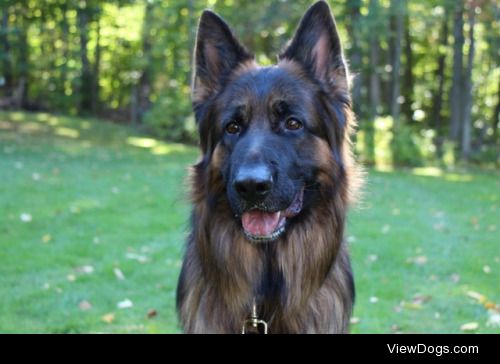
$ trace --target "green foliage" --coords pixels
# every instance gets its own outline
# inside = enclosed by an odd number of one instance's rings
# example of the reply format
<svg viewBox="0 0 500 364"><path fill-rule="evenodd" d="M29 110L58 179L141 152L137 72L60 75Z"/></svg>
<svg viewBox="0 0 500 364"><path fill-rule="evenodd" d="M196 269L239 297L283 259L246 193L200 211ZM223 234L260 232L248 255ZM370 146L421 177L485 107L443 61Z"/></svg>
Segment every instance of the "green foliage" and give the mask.
<svg viewBox="0 0 500 364"><path fill-rule="evenodd" d="M497 146L483 146L480 150L475 152L471 157L471 162L481 165L489 167L498 168L500 165L500 148Z"/></svg>
<svg viewBox="0 0 500 364"><path fill-rule="evenodd" d="M191 107L190 96L187 94L172 93L168 92L159 96L158 100L154 103L152 107L146 114L144 120L145 125L154 135L167 140L172 140L193 143L197 141L196 129L194 125L194 118L191 112Z"/></svg>
<svg viewBox="0 0 500 364"><path fill-rule="evenodd" d="M398 166L418 166L422 165L422 159L418 137L409 126L404 125L400 125L395 133L393 130L393 136L390 145L392 153L392 157L393 165Z"/></svg>
<svg viewBox="0 0 500 364"><path fill-rule="evenodd" d="M175 291L189 216L189 203L185 184L186 166L195 162L198 152L193 148L149 138L132 129L93 119L39 114L0 112L0 224L0 332L53 333L83 333L87 332L136 333L179 332L175 311ZM365 196L359 207L351 210L347 232L354 268L357 293L354 315L359 319L352 327L353 333L390 333L396 331L416 333L459 333L463 323L478 321L478 333L497 333L499 328L487 325L489 311L468 295L469 290L485 295L490 303L500 303L497 274L498 264L498 173L473 172L447 172L434 168L420 168L406 171L386 172L369 171ZM133 301L133 307L121 310L116 304L126 299ZM147 314L152 308L158 312L156 316L148 318Z"/></svg>
<svg viewBox="0 0 500 364"><path fill-rule="evenodd" d="M394 166L400 166L413 167L425 165L441 165L452 168L456 163L455 156L455 151L456 147L453 143L445 142L442 160L436 158L435 133L434 129L421 129L419 132L417 127L404 124L399 125L396 131L394 129L392 118L388 116L386 117L379 117L371 124L366 123L362 124L360 129L356 135L355 151L358 157L359 161L366 165L383 167Z"/></svg>
<svg viewBox="0 0 500 364"><path fill-rule="evenodd" d="M300 18L312 1L307 0L259 1L227 0L185 1L147 0L15 1L0 1L0 107L47 110L70 115L81 114L100 116L119 122L140 124L163 139L194 142L190 100L190 85L192 70L192 50L194 46L197 21L204 8L213 8L230 23L238 38L254 52L258 61L264 65L273 64L280 50L292 35ZM435 136L446 140L449 127L453 40L451 32L455 1L428 0L424 2L408 1L403 12L408 37L404 37L403 49L410 51L402 59L402 109L405 117L404 124L412 125L410 131L405 125L394 139L394 148L398 150L395 162L414 165L412 145L431 128ZM384 117L390 112L392 70L391 59L391 22L394 16L388 0L329 1L340 32L346 57L351 62L352 73L359 75L355 105L366 145L360 151L362 159L369 164L375 163L374 136L369 121L377 116ZM476 60L472 74L474 104L472 110L473 161L489 156L482 151L497 149L498 114L496 115L500 74L498 51L499 12L493 0L477 2L476 47ZM439 56L445 56L444 82L441 111L434 110L436 96L439 92L437 72ZM371 110L370 77L375 74L380 78L379 101L374 115ZM448 22L449 41L443 45L442 32L444 22ZM379 62L373 63L371 46L376 41ZM85 54L89 69L84 70ZM414 81L406 80L409 73ZM436 157L424 155L425 160Z"/></svg>

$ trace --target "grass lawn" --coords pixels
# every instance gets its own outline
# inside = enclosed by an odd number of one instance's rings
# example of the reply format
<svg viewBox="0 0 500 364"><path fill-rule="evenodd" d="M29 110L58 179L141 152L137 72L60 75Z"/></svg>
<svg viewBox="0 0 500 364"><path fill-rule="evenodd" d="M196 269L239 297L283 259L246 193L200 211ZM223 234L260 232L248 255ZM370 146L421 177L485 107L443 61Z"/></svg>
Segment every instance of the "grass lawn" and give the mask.
<svg viewBox="0 0 500 364"><path fill-rule="evenodd" d="M80 332L178 332L175 313L175 289L189 213L184 180L187 166L198 158L196 149L177 144L168 144L138 135L131 129L91 120L42 114L0 113L0 332L46 332L57 333ZM423 332L440 333L459 333L463 324L471 323L472 332L500 332L500 327L494 324L500 299L500 242L498 236L500 183L497 172L444 173L434 168L392 172L370 171L363 201L350 215L348 234L355 272L357 296L352 332L357 333Z"/></svg>

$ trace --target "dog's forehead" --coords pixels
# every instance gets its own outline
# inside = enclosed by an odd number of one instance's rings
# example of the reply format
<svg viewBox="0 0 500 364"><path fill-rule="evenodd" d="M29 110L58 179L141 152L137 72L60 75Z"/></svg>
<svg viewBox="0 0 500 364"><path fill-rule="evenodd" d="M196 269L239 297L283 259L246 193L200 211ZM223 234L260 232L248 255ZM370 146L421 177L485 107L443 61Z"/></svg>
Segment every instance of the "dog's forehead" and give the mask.
<svg viewBox="0 0 500 364"><path fill-rule="evenodd" d="M288 68L277 65L266 67L257 67L240 72L235 74L225 90L223 97L223 101L226 105L231 104L244 104L249 105L255 102L264 102L266 103L274 101L285 100L293 103L298 102L305 102L309 97L310 84L305 80Z"/></svg>

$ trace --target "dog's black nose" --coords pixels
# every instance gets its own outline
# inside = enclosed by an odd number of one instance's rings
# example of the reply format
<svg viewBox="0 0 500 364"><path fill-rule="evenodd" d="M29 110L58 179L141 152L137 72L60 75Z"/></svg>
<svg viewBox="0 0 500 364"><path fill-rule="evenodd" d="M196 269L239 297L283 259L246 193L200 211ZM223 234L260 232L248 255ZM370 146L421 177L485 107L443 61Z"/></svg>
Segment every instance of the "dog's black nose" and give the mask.
<svg viewBox="0 0 500 364"><path fill-rule="evenodd" d="M262 201L271 191L273 184L273 179L271 171L267 167L262 165L263 166L241 167L237 173L234 180L234 187L236 191L240 196L242 198L250 202Z"/></svg>

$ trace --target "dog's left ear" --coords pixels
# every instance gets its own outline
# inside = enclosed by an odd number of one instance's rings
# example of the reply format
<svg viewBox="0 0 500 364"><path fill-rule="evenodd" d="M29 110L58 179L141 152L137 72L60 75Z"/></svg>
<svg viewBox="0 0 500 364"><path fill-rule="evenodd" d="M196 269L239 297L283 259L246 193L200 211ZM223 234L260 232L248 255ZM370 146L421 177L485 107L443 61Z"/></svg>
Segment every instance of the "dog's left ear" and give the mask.
<svg viewBox="0 0 500 364"><path fill-rule="evenodd" d="M303 17L293 38L286 49L279 56L280 60L286 59L295 61L302 65L306 70L310 72L319 80L331 84L343 84L347 87L348 82L347 75L347 68L344 60L341 43L335 22L329 7L325 1L319 1L310 7Z"/></svg>

